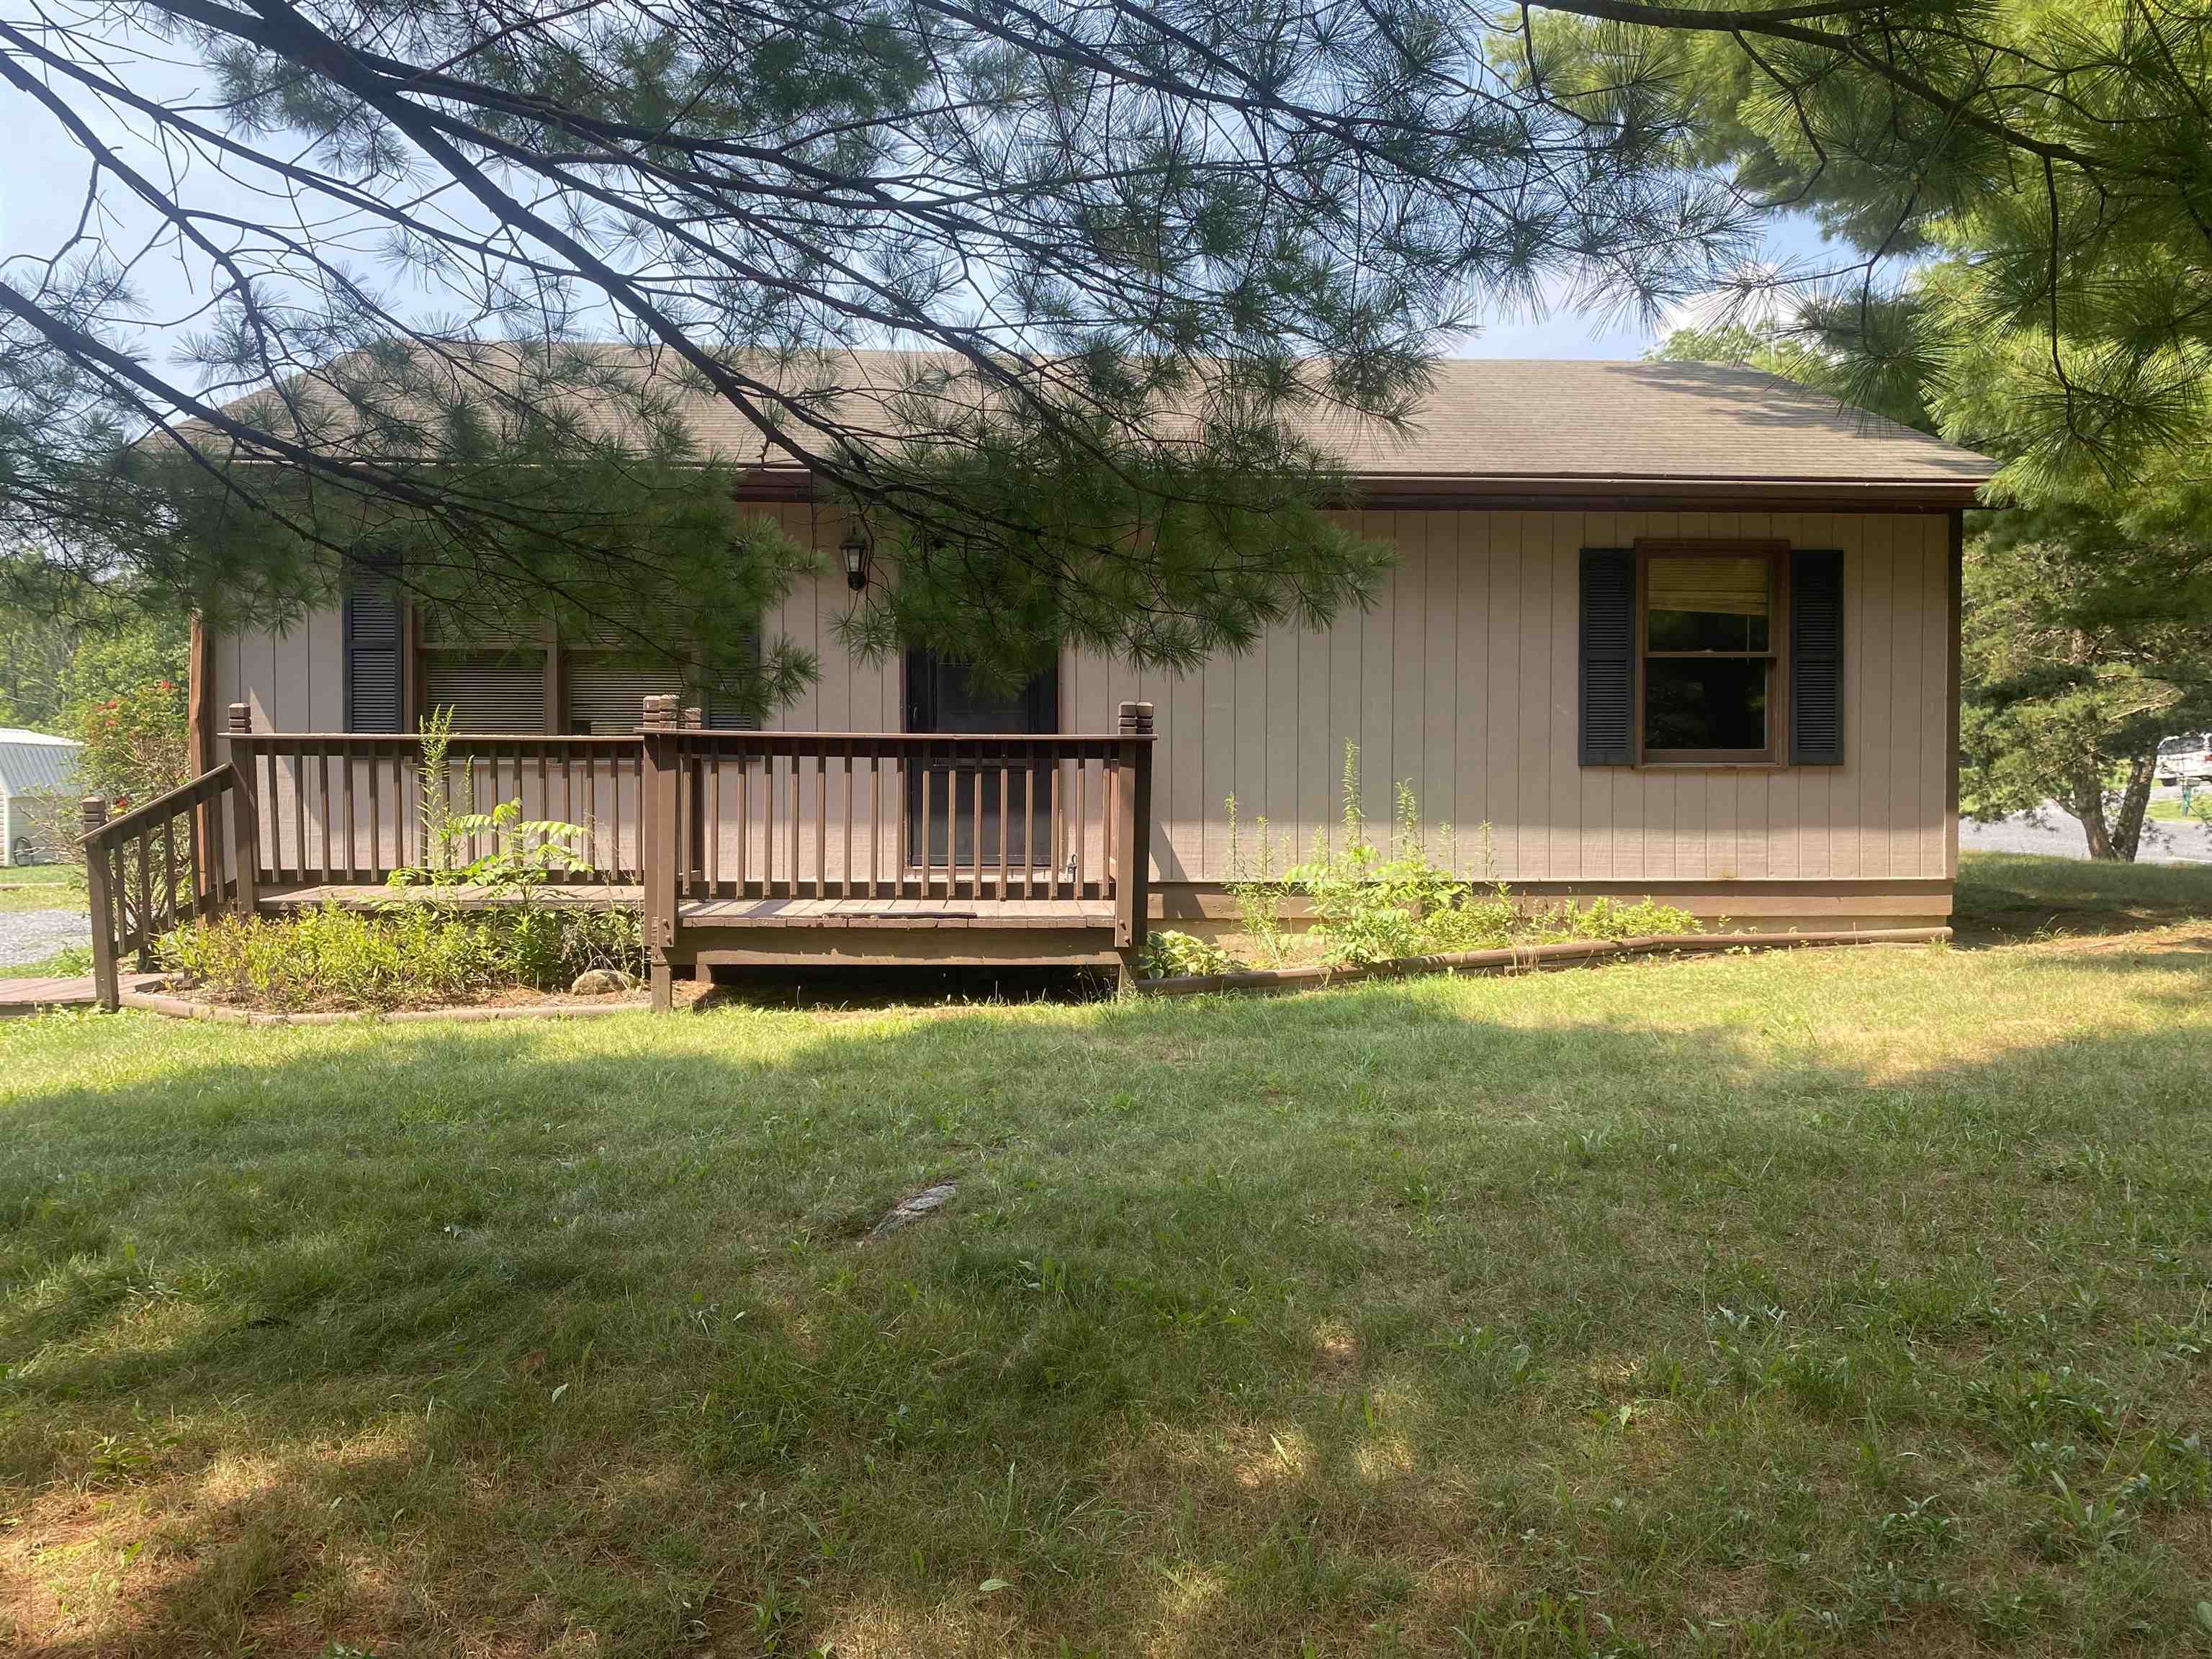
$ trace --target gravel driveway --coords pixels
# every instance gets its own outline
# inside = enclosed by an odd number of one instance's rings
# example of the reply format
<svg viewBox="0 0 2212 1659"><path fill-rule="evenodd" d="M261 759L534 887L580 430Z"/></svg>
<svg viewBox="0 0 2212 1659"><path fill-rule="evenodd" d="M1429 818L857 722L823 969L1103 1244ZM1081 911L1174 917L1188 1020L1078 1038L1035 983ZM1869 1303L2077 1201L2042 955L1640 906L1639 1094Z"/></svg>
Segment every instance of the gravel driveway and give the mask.
<svg viewBox="0 0 2212 1659"><path fill-rule="evenodd" d="M88 916L81 912L63 909L0 912L0 968L43 959L70 945L88 945L91 938Z"/></svg>

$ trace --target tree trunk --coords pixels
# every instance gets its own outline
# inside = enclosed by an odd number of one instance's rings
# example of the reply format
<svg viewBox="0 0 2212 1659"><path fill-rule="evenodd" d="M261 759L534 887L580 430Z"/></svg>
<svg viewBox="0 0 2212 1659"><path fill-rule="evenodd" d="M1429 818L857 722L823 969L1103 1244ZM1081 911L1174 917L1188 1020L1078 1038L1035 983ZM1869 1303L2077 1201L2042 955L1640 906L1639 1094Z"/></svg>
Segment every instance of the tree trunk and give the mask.
<svg viewBox="0 0 2212 1659"><path fill-rule="evenodd" d="M2106 822L2102 778L2094 761L2085 761L2076 767L2072 780L2068 810L2081 823L2091 860L2118 861L2121 856L2116 852Z"/></svg>
<svg viewBox="0 0 2212 1659"><path fill-rule="evenodd" d="M2131 863L2136 859L2155 773L2155 750L2136 756L2130 763L2130 770L2111 836L2114 858Z"/></svg>
<svg viewBox="0 0 2212 1659"><path fill-rule="evenodd" d="M2155 778L2155 750L2133 757L2115 811L2108 821L2105 772L2093 761L2086 761L2075 770L2067 808L2082 824L2090 859L2096 861L2132 862L2136 859L2151 790Z"/></svg>

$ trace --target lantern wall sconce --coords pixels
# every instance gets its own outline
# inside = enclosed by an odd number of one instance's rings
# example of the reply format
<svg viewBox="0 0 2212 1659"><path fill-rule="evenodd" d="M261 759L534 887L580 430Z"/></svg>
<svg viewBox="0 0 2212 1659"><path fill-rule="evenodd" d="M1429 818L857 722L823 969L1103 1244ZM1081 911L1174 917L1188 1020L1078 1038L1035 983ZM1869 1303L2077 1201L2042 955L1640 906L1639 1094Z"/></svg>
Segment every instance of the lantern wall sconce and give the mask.
<svg viewBox="0 0 2212 1659"><path fill-rule="evenodd" d="M839 545L848 587L857 593L865 589L868 581L871 546L864 530L856 521L847 531Z"/></svg>

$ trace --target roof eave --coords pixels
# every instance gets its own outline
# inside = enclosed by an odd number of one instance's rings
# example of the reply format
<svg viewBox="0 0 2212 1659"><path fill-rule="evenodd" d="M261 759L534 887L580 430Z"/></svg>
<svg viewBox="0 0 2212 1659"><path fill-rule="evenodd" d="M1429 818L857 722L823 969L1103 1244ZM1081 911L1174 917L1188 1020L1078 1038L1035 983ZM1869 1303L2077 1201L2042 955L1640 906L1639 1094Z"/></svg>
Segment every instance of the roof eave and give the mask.
<svg viewBox="0 0 2212 1659"><path fill-rule="evenodd" d="M1709 508L1723 502L1770 508L1839 511L1942 511L1978 505L1986 477L1942 478L1765 477L1729 478L1643 476L1422 475L1371 473L1357 476L1350 507L1394 507L1487 506L1608 510L1622 507ZM747 501L804 501L812 499L812 474L797 467L755 467L740 474L732 493Z"/></svg>

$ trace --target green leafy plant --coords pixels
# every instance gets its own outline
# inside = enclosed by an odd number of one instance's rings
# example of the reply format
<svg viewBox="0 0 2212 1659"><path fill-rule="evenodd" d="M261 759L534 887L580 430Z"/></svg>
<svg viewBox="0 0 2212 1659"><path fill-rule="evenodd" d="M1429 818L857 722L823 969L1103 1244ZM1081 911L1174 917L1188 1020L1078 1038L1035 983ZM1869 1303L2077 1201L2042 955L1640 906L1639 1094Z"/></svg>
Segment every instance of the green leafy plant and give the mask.
<svg viewBox="0 0 2212 1659"><path fill-rule="evenodd" d="M282 917L216 917L196 921L169 934L158 948L162 964L219 1000L276 1010L390 1008L476 1002L503 988L560 989L588 968L613 968L635 975L644 965L640 918L626 907L550 907L466 912L438 903L414 902L364 911L329 905Z"/></svg>
<svg viewBox="0 0 2212 1659"><path fill-rule="evenodd" d="M1401 781L1394 791L1392 822L1385 839L1372 836L1362 803L1358 745L1346 743L1343 773L1340 847L1332 848L1325 833L1316 832L1310 858L1287 872L1289 880L1309 901L1326 959L1348 966L1419 954L1430 948L1424 928L1427 918L1462 901L1471 888L1429 857L1411 784ZM1447 825L1439 835L1450 855L1451 835Z"/></svg>
<svg viewBox="0 0 2212 1659"><path fill-rule="evenodd" d="M1289 871L1278 868L1279 844L1264 815L1255 822L1255 850L1248 857L1243 846L1237 799L1233 793L1224 799L1229 829L1231 878L1225 887L1237 906L1243 933L1253 939L1267 965L1279 966L1287 957L1291 935L1282 919L1283 902L1293 889Z"/></svg>
<svg viewBox="0 0 2212 1659"><path fill-rule="evenodd" d="M1147 933L1139 957L1139 971L1146 978L1177 977L1237 971L1246 969L1248 964L1231 955L1216 942L1176 930L1157 930Z"/></svg>
<svg viewBox="0 0 2212 1659"><path fill-rule="evenodd" d="M73 758L74 785L81 793L104 796L117 812L182 785L191 777L186 692L182 685L171 678L133 683L80 708L70 732L83 746Z"/></svg>
<svg viewBox="0 0 2212 1659"><path fill-rule="evenodd" d="M453 711L441 707L422 720L417 731L421 747L417 812L425 857L421 864L394 870L386 880L393 887L465 885L487 889L498 895L525 896L560 873L589 869L589 859L580 848L588 834L584 827L556 820L525 820L520 797L495 804L489 812L476 811L472 768L465 778L463 799L459 811L453 801L449 763ZM489 851L476 850L488 838Z"/></svg>
<svg viewBox="0 0 2212 1659"><path fill-rule="evenodd" d="M1362 803L1358 748L1346 744L1338 846L1318 832L1308 859L1284 873L1278 888L1260 887L1256 902L1278 916L1282 898L1293 894L1306 897L1323 960L1337 965L1357 965L1405 957L1575 939L1607 939L1697 932L1698 924L1687 912L1647 899L1632 905L1605 896L1583 907L1568 901L1547 907L1525 905L1497 875L1489 825L1480 830L1479 879L1457 875L1458 844L1449 824L1437 830L1439 856L1432 857L1412 784L1402 781L1394 787L1391 828L1380 841L1371 832ZM1288 934L1277 934L1278 950Z"/></svg>

